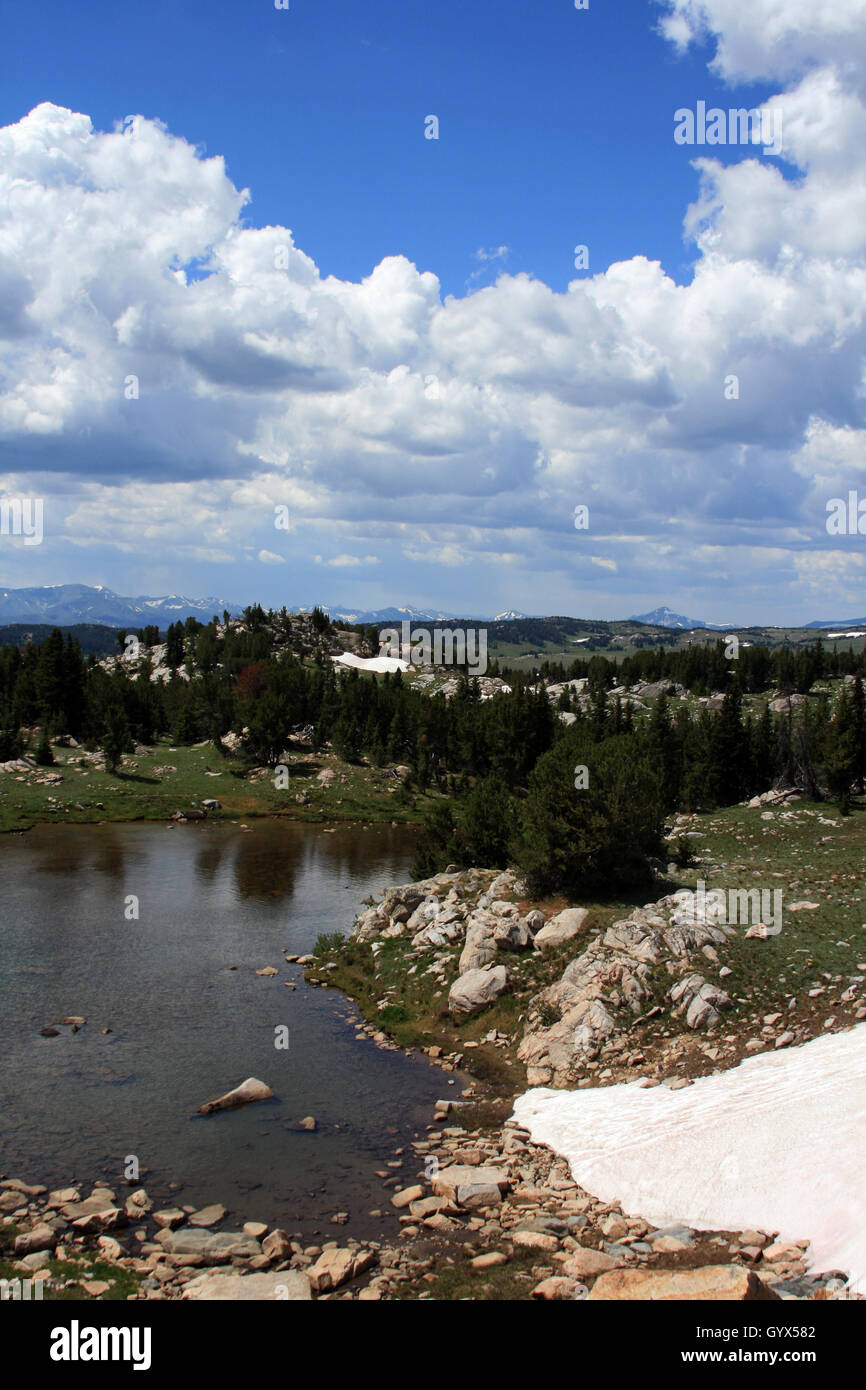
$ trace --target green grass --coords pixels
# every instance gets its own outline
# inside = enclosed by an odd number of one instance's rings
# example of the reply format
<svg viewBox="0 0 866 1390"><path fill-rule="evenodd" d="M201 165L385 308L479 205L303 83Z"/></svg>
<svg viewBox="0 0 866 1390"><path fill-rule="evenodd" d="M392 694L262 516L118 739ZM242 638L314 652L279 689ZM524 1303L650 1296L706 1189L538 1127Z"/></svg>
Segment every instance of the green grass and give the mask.
<svg viewBox="0 0 866 1390"><path fill-rule="evenodd" d="M76 1281L74 1286L69 1288L43 1288L43 1301L77 1301L92 1298L80 1286L79 1280L96 1280L108 1283L110 1287L105 1293L98 1296L101 1301L125 1301L128 1296L138 1292L139 1276L86 1253L79 1259L68 1261L50 1260L48 1268L53 1281ZM12 1261L7 1257L13 1254L15 1240L21 1231L12 1221L3 1221L0 1225L0 1279L12 1280L32 1277L14 1269Z"/></svg>
<svg viewBox="0 0 866 1390"><path fill-rule="evenodd" d="M774 810L773 819L763 820L761 809L738 807L701 817L698 829L708 837L691 841L705 861L683 872L684 882L693 887L700 877L710 888L782 888L782 927L780 934L757 942L738 930L724 951L724 959L734 972L727 983L746 991L760 990L768 1008L809 986L824 984L823 974L844 975L855 972L857 963L866 960L866 892L863 885L862 866L866 849L866 808L858 804L850 817L842 818L831 804L800 801ZM791 904L800 901L818 902L817 910L789 911Z"/></svg>
<svg viewBox="0 0 866 1390"><path fill-rule="evenodd" d="M55 765L18 781L15 774L0 772L0 831L25 830L38 823L96 823L102 821L167 820L175 809L183 811L211 797L220 800L223 809L214 816L227 821L263 816L284 816L308 822L395 820L400 823L419 823L433 796L410 793L383 770L364 764L345 764L329 752L290 760L288 788L277 790L273 776L250 782L251 764L238 758L223 759L212 743L186 748L163 740L142 756L132 755L116 773L98 771L83 761L85 750L54 747ZM60 773L63 779L59 785L39 784L35 777L44 773ZM317 773L331 767L337 776L328 789L318 782ZM157 767L176 767L176 773L157 774Z"/></svg>
<svg viewBox="0 0 866 1390"><path fill-rule="evenodd" d="M397 1286L389 1298L398 1301L417 1300L422 1294L426 1300L454 1302L466 1299L489 1301L528 1301L538 1279L531 1274L532 1268L545 1262L537 1251L515 1249L507 1264L481 1270L475 1269L471 1264L471 1257L483 1253L487 1247L467 1243L456 1256L436 1262L432 1274L436 1277L426 1280L422 1277Z"/></svg>

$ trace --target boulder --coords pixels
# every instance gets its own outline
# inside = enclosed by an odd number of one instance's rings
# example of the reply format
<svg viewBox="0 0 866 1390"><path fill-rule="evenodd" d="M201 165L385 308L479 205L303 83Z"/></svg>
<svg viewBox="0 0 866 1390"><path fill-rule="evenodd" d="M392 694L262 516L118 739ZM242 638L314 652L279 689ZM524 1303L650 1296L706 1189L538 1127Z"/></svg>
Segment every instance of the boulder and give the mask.
<svg viewBox="0 0 866 1390"><path fill-rule="evenodd" d="M458 1205L465 1209L483 1208L500 1203L503 1197L497 1183L480 1184L474 1183L464 1184L458 1188L456 1200Z"/></svg>
<svg viewBox="0 0 866 1390"><path fill-rule="evenodd" d="M273 1097L273 1092L266 1084L254 1078L249 1078L238 1086L215 1100L203 1104L197 1113L205 1115L218 1111L236 1108L251 1103Z"/></svg>
<svg viewBox="0 0 866 1390"><path fill-rule="evenodd" d="M494 928L500 924L492 915L483 911L473 913L467 925L465 944L459 959L458 970L461 975L471 971L477 971L493 960L496 954L496 943L493 936Z"/></svg>
<svg viewBox="0 0 866 1390"><path fill-rule="evenodd" d="M14 1242L14 1250L16 1255L24 1256L42 1251L54 1249L58 1241L58 1235L51 1227L44 1223L39 1223L33 1229L17 1236Z"/></svg>
<svg viewBox="0 0 866 1390"><path fill-rule="evenodd" d="M186 1214L180 1207L157 1210L153 1215L153 1220L156 1226L161 1229L171 1230L184 1224L186 1220Z"/></svg>
<svg viewBox="0 0 866 1390"><path fill-rule="evenodd" d="M72 1220L72 1226L80 1234L93 1234L107 1231L127 1226L128 1220L125 1211L116 1207L110 1206L101 1210L93 1211Z"/></svg>
<svg viewBox="0 0 866 1390"><path fill-rule="evenodd" d="M161 1230L156 1237L166 1254L177 1257L177 1263L183 1263L183 1257L200 1258L204 1264L223 1264L234 1257L255 1258L262 1254L260 1243L241 1232L214 1233L200 1229L185 1228L177 1231Z"/></svg>
<svg viewBox="0 0 866 1390"><path fill-rule="evenodd" d="M536 947L541 950L558 946L578 935L589 911L582 908L567 908L552 918L537 933L534 938Z"/></svg>
<svg viewBox="0 0 866 1390"><path fill-rule="evenodd" d="M532 1298L550 1301L555 1300L574 1299L577 1285L575 1280L559 1276L552 1276L544 1279L532 1289Z"/></svg>
<svg viewBox="0 0 866 1390"><path fill-rule="evenodd" d="M515 1246L529 1250L536 1250L548 1253L558 1250L559 1242L556 1237L548 1233L529 1229L517 1229L511 1233L511 1238Z"/></svg>
<svg viewBox="0 0 866 1390"><path fill-rule="evenodd" d="M481 1193L493 1200L499 1200L501 1193L509 1187L509 1176L504 1170L485 1165L453 1164L441 1170L432 1180L432 1190L435 1195L465 1204L468 1197L471 1201L474 1194ZM491 1191L495 1188L499 1196L493 1197Z"/></svg>
<svg viewBox="0 0 866 1390"><path fill-rule="evenodd" d="M290 1238L284 1230L277 1228L265 1236L261 1243L263 1255L275 1261L288 1259L292 1252Z"/></svg>
<svg viewBox="0 0 866 1390"><path fill-rule="evenodd" d="M376 1257L374 1252L350 1249L330 1249L323 1252L312 1266L306 1272L312 1289L318 1293L326 1292L339 1287L362 1274L374 1264Z"/></svg>
<svg viewBox="0 0 866 1390"><path fill-rule="evenodd" d="M493 933L493 941L497 949L513 951L525 950L533 944L533 936L527 924L518 918L502 918L495 927Z"/></svg>
<svg viewBox="0 0 866 1390"><path fill-rule="evenodd" d="M420 1185L414 1185L396 1192L391 1200L394 1207L400 1209L418 1201L424 1197L424 1188Z"/></svg>
<svg viewBox="0 0 866 1390"><path fill-rule="evenodd" d="M182 1293L182 1299L196 1301L233 1301L268 1300L309 1301L312 1297L310 1283L305 1273L293 1270L285 1270L273 1273L259 1273L242 1275L225 1273L207 1273L199 1275L187 1282Z"/></svg>
<svg viewBox="0 0 866 1390"><path fill-rule="evenodd" d="M620 1269L601 1274L589 1295L590 1300L643 1301L756 1301L777 1300L779 1296L751 1271L737 1265L727 1264L684 1270L654 1270Z"/></svg>
<svg viewBox="0 0 866 1390"><path fill-rule="evenodd" d="M461 975L453 982L449 992L449 1010L456 1015L467 1015L480 1011L498 998L507 987L509 980L508 970L503 966L496 966L489 969L472 969Z"/></svg>
<svg viewBox="0 0 866 1390"><path fill-rule="evenodd" d="M618 1263L617 1259L606 1252L589 1248L581 1247L571 1253L561 1266L563 1273L578 1280L599 1275L615 1268Z"/></svg>

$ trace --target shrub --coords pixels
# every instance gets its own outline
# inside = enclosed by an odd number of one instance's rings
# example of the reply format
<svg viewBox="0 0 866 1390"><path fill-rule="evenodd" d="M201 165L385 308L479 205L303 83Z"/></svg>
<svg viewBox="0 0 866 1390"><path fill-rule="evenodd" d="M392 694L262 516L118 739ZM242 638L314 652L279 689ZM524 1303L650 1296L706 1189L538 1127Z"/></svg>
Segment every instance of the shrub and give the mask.
<svg viewBox="0 0 866 1390"><path fill-rule="evenodd" d="M312 954L319 958L327 957L340 950L345 941L345 937L341 932L323 933L318 935Z"/></svg>

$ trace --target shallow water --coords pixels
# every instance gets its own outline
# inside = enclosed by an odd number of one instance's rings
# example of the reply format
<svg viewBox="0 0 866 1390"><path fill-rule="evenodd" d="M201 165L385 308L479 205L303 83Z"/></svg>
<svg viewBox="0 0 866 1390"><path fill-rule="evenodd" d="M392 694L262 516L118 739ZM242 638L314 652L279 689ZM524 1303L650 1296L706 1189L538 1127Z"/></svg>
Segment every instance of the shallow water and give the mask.
<svg viewBox="0 0 866 1390"><path fill-rule="evenodd" d="M325 830L291 823L253 822L249 831L217 824L42 827L0 840L0 1172L50 1184L104 1177L121 1182L127 1156L136 1156L145 1186L164 1198L172 1181L183 1184L175 1199L185 1203L221 1202L240 1219L259 1219L308 1233L371 1235L383 1226L368 1210L382 1207L396 1231L387 1191L373 1172L431 1121L434 1099L459 1092L427 1059L387 1051L353 1037L357 1011L340 993L305 986L301 967L284 964L281 948L300 955L310 950L320 932L348 931L362 898L408 876L412 832L386 827ZM193 1112L250 1075L272 1087L275 1100L204 1118ZM39 1031L71 1014L86 1017L85 1028L44 1039ZM125 919L128 895L139 897L139 921ZM337 1210L351 1213L347 1228L328 1224ZM277 1049L275 1029L288 1028L288 1050ZM417 1164L406 1154L401 1176L413 1180ZM317 1132L300 1131L298 1121L315 1115ZM280 969L276 978L255 975L266 964Z"/></svg>

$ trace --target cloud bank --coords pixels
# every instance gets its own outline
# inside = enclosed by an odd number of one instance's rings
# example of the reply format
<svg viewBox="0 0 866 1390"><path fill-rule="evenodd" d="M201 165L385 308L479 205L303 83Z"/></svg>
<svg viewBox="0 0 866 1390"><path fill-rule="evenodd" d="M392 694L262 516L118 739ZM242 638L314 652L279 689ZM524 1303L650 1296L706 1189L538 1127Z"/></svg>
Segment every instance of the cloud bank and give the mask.
<svg viewBox="0 0 866 1390"><path fill-rule="evenodd" d="M111 132L95 131L88 116L45 103L0 133L0 478L4 491L46 497L46 546L67 557L114 554L135 573L153 547L207 565L276 566L284 554L361 574L399 602L419 593L435 602L437 576L462 575L469 601L478 584L531 611L569 607L625 609L627 595L705 594L706 616L766 615L771 592L786 590L773 611L862 606L863 554L857 540L826 535L826 501L865 484L864 357L866 342L866 0L817 7L805 0L666 0L658 21L674 47L707 42L711 64L725 80L777 83L768 100L783 112L783 162L746 147L734 162L721 163L709 146L695 152L696 195L682 222L695 262L692 282L682 286L642 254L573 280L564 294L525 274L506 274L461 298L443 297L437 277L400 256L385 258L361 284L323 276L287 228L246 225L247 192L232 185L221 158L207 158L157 122L136 116ZM34 583L33 556L5 540L5 582ZM571 525L578 502L591 509L588 533ZM293 517L289 534L273 530L278 504Z"/></svg>

